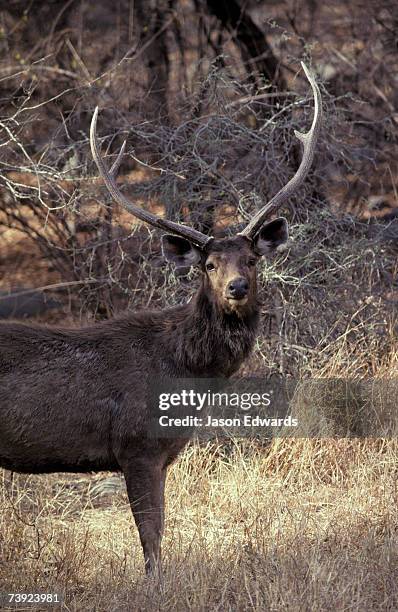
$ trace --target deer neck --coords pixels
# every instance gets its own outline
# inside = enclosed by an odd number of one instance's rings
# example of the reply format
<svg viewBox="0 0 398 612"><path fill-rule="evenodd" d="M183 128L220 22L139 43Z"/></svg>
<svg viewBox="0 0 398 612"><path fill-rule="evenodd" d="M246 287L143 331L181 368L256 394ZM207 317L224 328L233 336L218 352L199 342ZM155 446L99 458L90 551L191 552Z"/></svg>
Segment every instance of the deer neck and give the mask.
<svg viewBox="0 0 398 612"><path fill-rule="evenodd" d="M259 313L257 302L245 310L241 315L225 313L216 302L211 299L203 283L200 290L185 308L185 316L176 330L173 341L174 358L179 371L186 369L194 376L209 377L228 377L236 371L252 349L257 332Z"/></svg>

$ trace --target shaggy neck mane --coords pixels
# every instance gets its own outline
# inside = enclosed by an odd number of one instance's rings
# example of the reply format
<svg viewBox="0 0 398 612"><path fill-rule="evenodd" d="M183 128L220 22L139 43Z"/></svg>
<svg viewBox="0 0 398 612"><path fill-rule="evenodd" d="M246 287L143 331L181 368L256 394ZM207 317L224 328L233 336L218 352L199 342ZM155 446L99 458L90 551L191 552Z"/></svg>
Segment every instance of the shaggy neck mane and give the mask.
<svg viewBox="0 0 398 612"><path fill-rule="evenodd" d="M184 315L178 320L170 345L170 352L177 367L182 370L188 369L195 375L206 377L229 376L236 371L252 349L256 334L259 315L257 302L253 305L247 306L241 314L225 313L216 302L209 298L209 293L203 282L198 292L190 302L184 306L180 314Z"/></svg>

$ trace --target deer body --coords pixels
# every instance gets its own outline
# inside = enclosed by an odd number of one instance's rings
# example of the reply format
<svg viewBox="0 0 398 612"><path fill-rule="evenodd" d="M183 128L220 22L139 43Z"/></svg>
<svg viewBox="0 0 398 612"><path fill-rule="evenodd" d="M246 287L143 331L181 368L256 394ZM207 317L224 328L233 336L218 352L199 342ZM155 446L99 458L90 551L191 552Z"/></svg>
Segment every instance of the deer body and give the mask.
<svg viewBox="0 0 398 612"><path fill-rule="evenodd" d="M146 404L147 387L160 378L205 378L230 377L249 354L255 340L258 321L256 266L258 260L285 242L288 236L286 219L280 218L264 222L303 181L311 164L320 123L320 94L314 79L305 68L315 96L315 117L309 134L297 134L304 143L303 159L297 173L275 197L256 214L245 229L233 238L215 239L186 226L159 218L131 203L120 191L114 179L124 147L110 172L101 158L96 134L97 110L93 116L90 135L92 153L105 183L115 200L140 219L172 234L163 236L163 255L177 266L198 266L202 272L199 291L189 303L158 312L139 312L81 329L60 329L13 323L0 323L0 467L15 471L33 473L121 470L125 477L130 502L142 543L147 571L152 572L160 567L160 545L164 518L164 488L167 468L187 443L187 439L155 439L147 435L149 410Z"/></svg>
<svg viewBox="0 0 398 612"><path fill-rule="evenodd" d="M227 377L237 370L250 351L255 340L258 317L257 297L253 287L249 298L239 299L233 309L227 301L223 307L210 287L208 278L204 275L199 291L190 303L162 311L135 313L80 329L58 329L15 323L0 323L0 467L14 471L29 473L74 472L121 470L124 474L132 510L138 527L144 552L147 571L153 571L159 567L160 543L163 526L164 487L167 469L187 443L187 439L155 439L146 436L149 414L146 404L146 386L158 378ZM234 268L252 253L242 237L218 242L214 246L229 253L229 268ZM255 279L253 267L249 276ZM235 258L230 252L235 246Z"/></svg>

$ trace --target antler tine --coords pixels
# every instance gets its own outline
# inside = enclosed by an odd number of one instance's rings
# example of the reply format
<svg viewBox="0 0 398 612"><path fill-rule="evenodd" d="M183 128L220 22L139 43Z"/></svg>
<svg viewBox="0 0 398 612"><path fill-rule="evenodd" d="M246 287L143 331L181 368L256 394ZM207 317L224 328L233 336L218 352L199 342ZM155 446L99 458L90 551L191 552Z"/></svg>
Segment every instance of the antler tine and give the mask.
<svg viewBox="0 0 398 612"><path fill-rule="evenodd" d="M118 187L115 178L118 169L124 152L124 144L119 154L110 171L107 168L100 154L96 128L98 116L98 107L96 107L92 118L90 130L90 143L92 154L98 168L100 174L114 200L137 218L157 228L167 231L185 238L200 248L204 248L212 239L212 238L194 229L157 216L143 209L136 206L128 199L124 195Z"/></svg>
<svg viewBox="0 0 398 612"><path fill-rule="evenodd" d="M322 118L322 100L320 91L314 77L305 64L301 62L302 66L307 78L311 85L314 97L314 117L310 131L306 133L301 133L295 130L295 135L303 144L304 149L301 163L296 173L282 189L263 207L257 212L247 226L240 234L252 240L260 229L266 218L277 211L283 204L301 185L304 181L312 164L317 140L320 130Z"/></svg>
<svg viewBox="0 0 398 612"><path fill-rule="evenodd" d="M116 179L121 163L125 150L126 145L126 141L124 141L118 155L116 160L115 161L112 165L110 170L109 173L112 178L116 180Z"/></svg>

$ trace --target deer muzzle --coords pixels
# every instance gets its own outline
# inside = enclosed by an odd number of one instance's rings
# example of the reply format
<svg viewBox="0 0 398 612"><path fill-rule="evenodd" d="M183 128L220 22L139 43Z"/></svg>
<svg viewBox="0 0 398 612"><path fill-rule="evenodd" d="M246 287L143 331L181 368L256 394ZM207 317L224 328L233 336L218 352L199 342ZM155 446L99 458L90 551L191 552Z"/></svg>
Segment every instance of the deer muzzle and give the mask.
<svg viewBox="0 0 398 612"><path fill-rule="evenodd" d="M248 295L249 289L249 285L248 280L242 277L238 277L229 282L227 286L226 296L228 300L237 301L241 301L246 299Z"/></svg>

